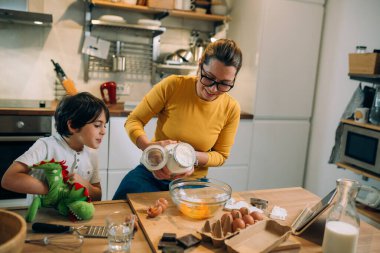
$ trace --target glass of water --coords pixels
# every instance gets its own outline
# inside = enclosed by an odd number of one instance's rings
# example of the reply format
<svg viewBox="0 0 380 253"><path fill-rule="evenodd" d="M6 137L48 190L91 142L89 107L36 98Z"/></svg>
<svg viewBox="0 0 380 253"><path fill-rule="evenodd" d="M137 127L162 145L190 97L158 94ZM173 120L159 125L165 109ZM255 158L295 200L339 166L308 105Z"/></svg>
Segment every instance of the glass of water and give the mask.
<svg viewBox="0 0 380 253"><path fill-rule="evenodd" d="M134 215L129 213L125 211L117 211L111 213L107 215L106 220L106 224L108 232L108 252L125 252L129 253L130 251L131 243L133 235L134 223L136 219Z"/></svg>

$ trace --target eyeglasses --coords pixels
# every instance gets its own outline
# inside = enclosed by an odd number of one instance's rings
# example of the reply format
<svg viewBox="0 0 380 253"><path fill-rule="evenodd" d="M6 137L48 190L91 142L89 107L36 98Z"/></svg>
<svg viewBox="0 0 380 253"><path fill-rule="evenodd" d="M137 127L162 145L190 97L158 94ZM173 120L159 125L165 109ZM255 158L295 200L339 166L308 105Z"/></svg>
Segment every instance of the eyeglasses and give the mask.
<svg viewBox="0 0 380 253"><path fill-rule="evenodd" d="M204 70L203 69L203 63L201 66L201 77L200 81L203 85L207 87L211 87L214 85L216 85L218 91L223 92L227 92L231 90L234 86L235 78L234 79L231 83L232 84L228 84L221 82L219 82L203 74Z"/></svg>

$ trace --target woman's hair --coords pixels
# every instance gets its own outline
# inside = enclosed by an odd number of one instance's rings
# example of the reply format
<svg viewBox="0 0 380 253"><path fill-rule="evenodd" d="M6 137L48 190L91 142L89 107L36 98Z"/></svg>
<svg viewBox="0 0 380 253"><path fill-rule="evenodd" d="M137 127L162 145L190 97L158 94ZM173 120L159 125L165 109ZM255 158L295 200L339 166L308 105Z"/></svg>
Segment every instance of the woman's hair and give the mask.
<svg viewBox="0 0 380 253"><path fill-rule="evenodd" d="M100 99L87 92L82 92L75 95L69 96L64 97L60 102L55 112L54 119L55 117L55 126L58 133L63 136L68 136L72 135L69 130L67 124L70 119L71 122L71 127L76 129L80 129L86 124L94 122L100 115L104 111L106 118L106 122L110 121L109 120L109 111L105 103Z"/></svg>
<svg viewBox="0 0 380 253"><path fill-rule="evenodd" d="M208 65L211 59L216 59L222 62L227 66L234 66L236 69L236 74L238 73L242 65L242 53L240 49L234 41L229 39L221 39L209 44L206 48L200 60L201 64L205 64Z"/></svg>

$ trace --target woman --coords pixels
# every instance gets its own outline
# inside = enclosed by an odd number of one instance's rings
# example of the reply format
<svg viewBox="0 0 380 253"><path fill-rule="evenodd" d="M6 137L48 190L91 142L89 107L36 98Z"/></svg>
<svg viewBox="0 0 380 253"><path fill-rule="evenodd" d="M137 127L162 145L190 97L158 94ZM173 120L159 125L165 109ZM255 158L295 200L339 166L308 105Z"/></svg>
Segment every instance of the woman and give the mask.
<svg viewBox="0 0 380 253"><path fill-rule="evenodd" d="M141 102L129 116L126 122L125 127L131 139L139 149L144 150L150 145L157 144L164 146L172 143L185 142L193 146L196 151L196 165L188 172L180 175L172 176L167 167L157 171L151 172L143 165L139 165L125 176L112 199L125 199L127 193L166 191L171 180L182 177L206 177L208 167L221 166L228 157L233 143L240 119L240 108L238 102L227 93L234 87L236 76L242 66L242 52L233 40L223 39L209 44L200 60L197 76L179 76L173 75L164 79L153 87L145 96ZM155 135L152 141L148 139L143 128L154 115L158 117Z"/></svg>

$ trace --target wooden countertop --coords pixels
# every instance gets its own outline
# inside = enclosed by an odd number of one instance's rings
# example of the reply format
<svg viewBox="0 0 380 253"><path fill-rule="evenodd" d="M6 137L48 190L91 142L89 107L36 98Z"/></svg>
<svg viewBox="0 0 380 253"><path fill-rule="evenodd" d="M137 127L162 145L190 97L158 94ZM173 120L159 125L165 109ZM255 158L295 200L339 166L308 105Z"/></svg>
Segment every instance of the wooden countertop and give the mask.
<svg viewBox="0 0 380 253"><path fill-rule="evenodd" d="M196 230L206 221L190 219L186 217L178 211L174 204L169 196L169 192L159 192L155 193L130 194L130 201L133 205L133 212L139 216L140 221L139 225L140 227L133 240L131 253L146 252L158 252L157 245L159 238L163 232L174 232L179 236L189 233L196 235ZM284 225L291 225L294 220L304 207L308 204L313 204L319 201L320 198L312 193L302 188L296 187L290 188L248 191L234 193L234 198L249 201L252 197L265 199L269 201L268 211L275 205L286 209L288 214L286 221L278 221ZM85 222L79 222L74 224L58 214L56 210L44 208L40 210L35 221L75 226L85 225L105 225L104 221L106 214L112 211L123 209L131 211L130 207L126 201L103 201L94 203L96 210L95 215L92 220ZM321 246L323 235L325 218L326 214L324 214L303 233L298 236L291 236L291 239L300 243L302 247L295 252L321 252ZM362 221L360 222L360 231L357 252L362 253L380 252L380 230ZM153 204L158 197L164 197L168 199L169 203L168 209L161 215L153 219L146 219L145 207ZM82 252L106 252L107 248L107 239L86 238L82 248ZM187 250L190 252L221 252L225 253L226 249L215 249L208 243L202 242L201 246ZM39 245L25 244L23 252L53 252L48 247ZM31 228L31 224L28 224L28 232L27 237L31 239L43 238L43 234L32 233ZM25 209L14 210L24 216L26 211Z"/></svg>
<svg viewBox="0 0 380 253"><path fill-rule="evenodd" d="M57 105L57 101L53 101L51 107L45 108L0 108L0 115L30 115L49 116L53 116ZM109 110L112 117L125 117L129 115L131 111L128 111L124 110L124 103L118 103L116 104L112 104L108 105ZM253 115L248 113L242 112L241 115L241 119L253 119Z"/></svg>

